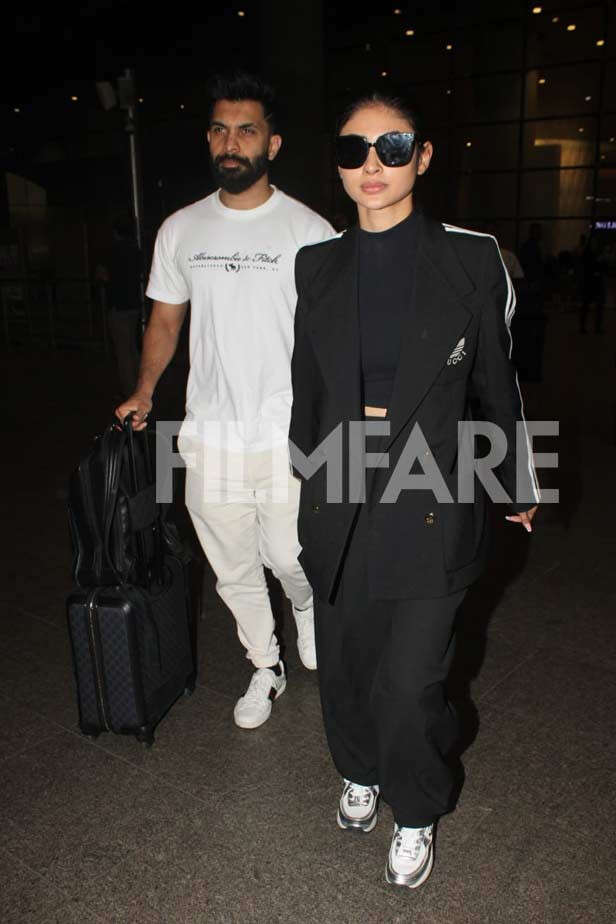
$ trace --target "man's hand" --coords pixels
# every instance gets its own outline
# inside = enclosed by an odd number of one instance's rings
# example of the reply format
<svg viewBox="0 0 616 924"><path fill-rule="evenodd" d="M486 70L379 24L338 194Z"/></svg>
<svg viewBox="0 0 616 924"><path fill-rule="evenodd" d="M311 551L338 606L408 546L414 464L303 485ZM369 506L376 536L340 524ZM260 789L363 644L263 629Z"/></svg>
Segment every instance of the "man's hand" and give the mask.
<svg viewBox="0 0 616 924"><path fill-rule="evenodd" d="M136 391L132 396L115 409L115 415L122 423L129 414L133 413L132 424L134 430L143 430L147 425L147 418L152 408L152 400L148 395Z"/></svg>
<svg viewBox="0 0 616 924"><path fill-rule="evenodd" d="M518 514L507 516L505 517L508 521L522 524L528 533L532 532L532 520L538 508L537 505L526 511Z"/></svg>

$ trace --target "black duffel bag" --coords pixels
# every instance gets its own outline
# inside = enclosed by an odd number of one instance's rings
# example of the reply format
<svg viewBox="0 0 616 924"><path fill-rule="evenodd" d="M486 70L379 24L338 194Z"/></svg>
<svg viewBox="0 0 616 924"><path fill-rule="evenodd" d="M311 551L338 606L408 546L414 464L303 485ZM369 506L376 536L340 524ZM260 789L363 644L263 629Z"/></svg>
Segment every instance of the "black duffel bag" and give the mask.
<svg viewBox="0 0 616 924"><path fill-rule="evenodd" d="M68 507L73 545L73 578L78 587L108 586L122 582L147 586L157 548L156 530L160 528L159 508L157 504L149 432L145 430L133 433L127 425L112 424L97 438L91 451L82 459L70 478Z"/></svg>

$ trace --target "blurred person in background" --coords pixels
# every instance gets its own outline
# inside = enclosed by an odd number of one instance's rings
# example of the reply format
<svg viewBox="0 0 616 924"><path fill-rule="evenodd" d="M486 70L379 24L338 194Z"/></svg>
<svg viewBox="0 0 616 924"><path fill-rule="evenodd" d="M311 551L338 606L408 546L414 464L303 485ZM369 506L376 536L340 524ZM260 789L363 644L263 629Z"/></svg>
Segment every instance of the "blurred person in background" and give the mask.
<svg viewBox="0 0 616 924"><path fill-rule="evenodd" d="M586 243L581 260L581 296L580 319L580 334L587 334L587 321L590 308L594 305L594 329L597 334L603 333L603 319L606 294L606 272L607 268L601 244L597 236L592 234Z"/></svg>
<svg viewBox="0 0 616 924"><path fill-rule="evenodd" d="M530 224L528 239L520 247L520 261L526 279L531 290L538 297L543 298L546 279L546 260L544 252L542 226L538 221Z"/></svg>

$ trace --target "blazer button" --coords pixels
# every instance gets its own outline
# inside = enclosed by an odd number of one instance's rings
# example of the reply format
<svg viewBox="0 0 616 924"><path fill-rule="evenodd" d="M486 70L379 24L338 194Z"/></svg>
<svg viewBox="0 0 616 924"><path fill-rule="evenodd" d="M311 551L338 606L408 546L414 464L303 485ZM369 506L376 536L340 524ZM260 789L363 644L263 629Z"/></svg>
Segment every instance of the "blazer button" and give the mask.
<svg viewBox="0 0 616 924"><path fill-rule="evenodd" d="M319 505L317 504L312 506L312 510L314 513L318 513L320 509Z"/></svg>
<svg viewBox="0 0 616 924"><path fill-rule="evenodd" d="M435 521L435 517L434 513L429 513L425 515L424 520L426 526L430 526L434 525Z"/></svg>

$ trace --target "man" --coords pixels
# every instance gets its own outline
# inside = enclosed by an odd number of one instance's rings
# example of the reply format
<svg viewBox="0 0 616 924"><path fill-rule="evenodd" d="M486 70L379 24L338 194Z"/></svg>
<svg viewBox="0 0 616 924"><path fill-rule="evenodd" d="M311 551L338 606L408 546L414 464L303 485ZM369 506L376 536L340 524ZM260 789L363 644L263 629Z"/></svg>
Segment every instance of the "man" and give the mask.
<svg viewBox="0 0 616 924"><path fill-rule="evenodd" d="M171 215L159 229L147 293L155 302L146 333L137 392L115 411L120 419L133 410L137 429L145 425L156 383L174 353L187 306L191 301L190 364L185 417L178 444L187 465L186 502L203 549L217 576L217 590L236 618L238 635L256 669L245 695L235 705L234 720L242 728L256 728L269 718L273 702L285 689L286 682L262 565L270 566L292 603L301 661L309 669L316 669L312 592L298 561L297 517L300 488L289 467L287 439L292 397L290 367L296 294L293 271L295 256L300 246L330 238L335 232L320 216L269 184L268 167L282 146L274 115L275 101L272 89L257 78L244 73L215 77L210 86L210 115L207 135L212 171L220 188L213 194Z"/></svg>

